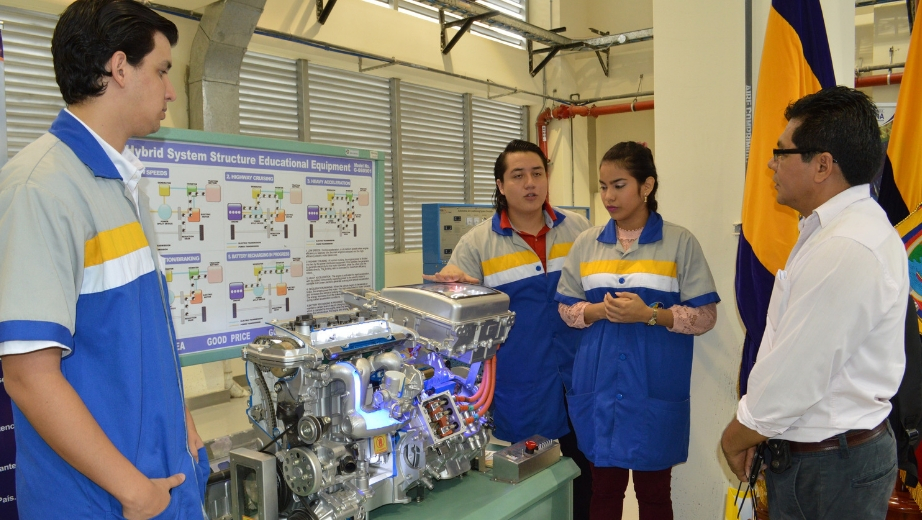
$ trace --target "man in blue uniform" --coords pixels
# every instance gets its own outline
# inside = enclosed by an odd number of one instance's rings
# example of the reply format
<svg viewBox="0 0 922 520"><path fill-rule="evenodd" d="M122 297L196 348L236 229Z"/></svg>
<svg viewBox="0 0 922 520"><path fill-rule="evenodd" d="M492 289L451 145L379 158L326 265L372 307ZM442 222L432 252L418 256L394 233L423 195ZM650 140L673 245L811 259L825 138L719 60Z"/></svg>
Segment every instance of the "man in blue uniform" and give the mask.
<svg viewBox="0 0 922 520"><path fill-rule="evenodd" d="M515 139L496 160L494 171L497 186L494 198L496 212L493 218L476 226L463 236L454 250L447 266L437 274L426 278L435 281L458 281L483 284L509 294L510 309L516 313L516 321L506 342L497 353L494 404L495 436L514 443L536 434L552 439L560 439L563 454L572 458L580 465L582 474L574 482L574 519L587 518L591 484L588 462L576 446L575 434L569 428L564 399L565 388L569 388L574 355L582 332L569 328L560 317L555 296L561 268L575 238L590 226L588 221L578 214L552 207L548 202L548 183L547 160L538 145Z"/></svg>
<svg viewBox="0 0 922 520"><path fill-rule="evenodd" d="M127 139L157 131L175 94L168 76L178 32L174 24L141 4L128 0L78 0L63 12L51 42L56 78L67 106L44 135L10 160L0 173L0 351L7 390L13 401L17 449L17 501L21 519L188 518L204 518L203 497L207 466L203 444L184 405L175 339L147 200L137 194L143 165L126 147Z"/></svg>

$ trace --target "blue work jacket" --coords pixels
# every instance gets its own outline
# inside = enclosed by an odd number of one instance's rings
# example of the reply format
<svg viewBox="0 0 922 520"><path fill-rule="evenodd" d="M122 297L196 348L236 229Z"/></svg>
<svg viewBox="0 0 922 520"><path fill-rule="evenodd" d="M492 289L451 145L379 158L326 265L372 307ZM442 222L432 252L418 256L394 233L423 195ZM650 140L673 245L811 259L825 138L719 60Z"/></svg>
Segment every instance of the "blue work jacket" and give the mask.
<svg viewBox="0 0 922 520"><path fill-rule="evenodd" d="M567 395L570 417L575 429L580 450L597 466L652 471L665 469L687 460L690 420L690 384L694 337L643 323L615 323L602 319L585 329L574 363L572 387ZM712 276L698 242L689 231L664 221L653 211L636 243L626 251L618 241L614 222L585 231L575 242L565 263L558 288L557 301L569 305L582 301L601 303L607 293L630 292L637 294L646 304L666 308L676 305L697 307L719 301Z"/></svg>
<svg viewBox="0 0 922 520"><path fill-rule="evenodd" d="M558 313L558 304L554 299L561 268L574 239L590 225L581 215L546 205L545 216L549 230L546 236L546 270L535 252L511 227L502 227L500 213L475 227L462 237L452 254L449 264L457 266L472 277L479 278L483 284L506 293L510 298L510 310L516 313L515 323L506 342L497 353L497 369L494 405L495 436L513 443L536 434L552 439L559 438L569 432L565 407L565 390L570 384L573 358L582 331L567 327Z"/></svg>

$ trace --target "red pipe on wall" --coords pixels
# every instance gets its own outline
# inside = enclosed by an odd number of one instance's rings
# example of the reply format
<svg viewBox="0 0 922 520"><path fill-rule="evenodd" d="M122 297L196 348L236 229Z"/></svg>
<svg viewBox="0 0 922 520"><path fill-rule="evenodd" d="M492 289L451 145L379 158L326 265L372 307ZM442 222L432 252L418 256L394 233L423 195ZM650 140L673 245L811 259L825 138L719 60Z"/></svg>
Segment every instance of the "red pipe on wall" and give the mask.
<svg viewBox="0 0 922 520"><path fill-rule="evenodd" d="M560 105L553 109L547 108L539 114L536 120L536 128L539 146L547 157L548 152L547 143L548 131L547 126L550 119L567 119L577 116L590 116L595 117L603 115L655 109L653 99L644 101L603 106L594 106ZM903 76L902 72L880 75L856 77L855 82L855 88L900 84Z"/></svg>
<svg viewBox="0 0 922 520"><path fill-rule="evenodd" d="M577 116L596 117L603 115L649 110L654 109L654 99L644 101L602 106L594 106L560 105L553 109L547 109L541 112L536 120L536 128L539 146L547 157L548 152L547 143L547 127L549 119L569 119Z"/></svg>
<svg viewBox="0 0 922 520"><path fill-rule="evenodd" d="M892 73L890 74L856 77L855 82L855 87L858 88L896 84L900 84L904 73Z"/></svg>

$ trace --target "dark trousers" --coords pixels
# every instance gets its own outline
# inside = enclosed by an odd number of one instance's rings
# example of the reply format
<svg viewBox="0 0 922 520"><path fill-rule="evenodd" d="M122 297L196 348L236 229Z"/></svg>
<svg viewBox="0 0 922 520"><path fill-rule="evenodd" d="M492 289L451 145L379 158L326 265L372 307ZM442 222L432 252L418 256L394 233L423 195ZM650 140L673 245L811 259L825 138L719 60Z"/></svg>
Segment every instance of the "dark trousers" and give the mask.
<svg viewBox="0 0 922 520"><path fill-rule="evenodd" d="M591 520L620 520L622 516L624 498L629 478L629 471L633 473L634 490L638 501L640 520L673 520L671 496L671 468L658 471L636 471L615 467L598 467L592 464L593 488L590 516Z"/></svg>
<svg viewBox="0 0 922 520"><path fill-rule="evenodd" d="M571 423L570 426L570 432L559 439L560 446L562 455L571 458L576 463L580 470L581 474L573 482L573 520L589 520L590 516L590 501L592 496L593 486L593 478L591 468L591 464L588 460L578 448L576 436Z"/></svg>
<svg viewBox="0 0 922 520"><path fill-rule="evenodd" d="M866 443L851 447L843 442L843 446L836 450L813 453L792 453L791 466L781 474L765 471L769 511L772 520L884 520L887 515L888 503L898 473L895 441L889 426L887 432Z"/></svg>

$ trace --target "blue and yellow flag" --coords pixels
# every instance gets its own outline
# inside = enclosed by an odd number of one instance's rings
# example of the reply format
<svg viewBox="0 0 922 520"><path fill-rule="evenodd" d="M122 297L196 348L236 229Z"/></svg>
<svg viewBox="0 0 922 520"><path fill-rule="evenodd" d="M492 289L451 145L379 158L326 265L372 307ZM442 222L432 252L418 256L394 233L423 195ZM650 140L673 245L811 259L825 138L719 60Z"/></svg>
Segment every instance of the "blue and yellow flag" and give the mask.
<svg viewBox="0 0 922 520"><path fill-rule="evenodd" d="M756 360L765 326L768 305L776 272L783 268L798 235L796 211L777 203L772 171L767 166L777 142L787 123L783 114L788 105L806 95L835 84L832 62L819 0L773 0L769 15L761 61L754 111L752 136L746 175L742 213L742 225L737 258L736 293L739 311L746 330L740 373L740 396L746 393L749 374Z"/></svg>
<svg viewBox="0 0 922 520"><path fill-rule="evenodd" d="M904 241L909 257L911 294L918 306L922 307L922 210L918 210L922 200L922 147L919 142L922 137L922 95L919 91L922 86L922 37L917 27L913 29L903 77L901 84L880 185L878 200ZM922 315L920 315L920 329L922 329Z"/></svg>

